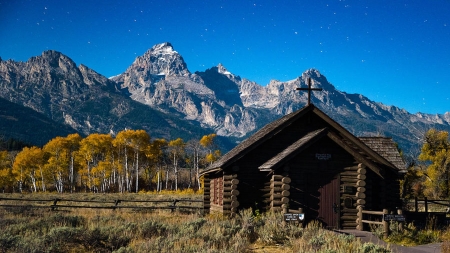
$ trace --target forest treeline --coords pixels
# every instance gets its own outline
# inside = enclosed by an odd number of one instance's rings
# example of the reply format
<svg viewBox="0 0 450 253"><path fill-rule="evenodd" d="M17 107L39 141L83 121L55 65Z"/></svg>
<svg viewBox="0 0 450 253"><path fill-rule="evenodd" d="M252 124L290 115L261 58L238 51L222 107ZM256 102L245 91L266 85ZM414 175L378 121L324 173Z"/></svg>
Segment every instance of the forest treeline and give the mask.
<svg viewBox="0 0 450 253"><path fill-rule="evenodd" d="M186 142L180 138L174 140L156 139L152 140L149 134L144 130L125 130L120 132L114 137L109 134L102 134L94 133L84 138L77 134L71 134L65 137L57 137L51 140L41 148L36 146L25 147L20 151L0 151L0 191L7 192L37 192L56 191L61 193L66 192L137 192L143 190L149 191L174 190L189 188L200 189L199 170L215 161L221 155L215 144L215 134L204 135L200 140L191 140Z"/></svg>

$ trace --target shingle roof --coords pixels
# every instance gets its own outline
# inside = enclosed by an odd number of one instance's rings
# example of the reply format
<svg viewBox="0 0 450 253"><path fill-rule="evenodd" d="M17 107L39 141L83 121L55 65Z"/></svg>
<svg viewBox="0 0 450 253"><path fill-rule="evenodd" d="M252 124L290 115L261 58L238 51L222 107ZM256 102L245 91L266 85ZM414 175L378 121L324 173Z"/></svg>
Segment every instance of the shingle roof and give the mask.
<svg viewBox="0 0 450 253"><path fill-rule="evenodd" d="M395 166L397 167L400 172L406 171L406 166L397 148L395 143L392 138L384 137L358 137L362 141L373 150L383 157Z"/></svg>
<svg viewBox="0 0 450 253"><path fill-rule="evenodd" d="M266 125L254 134L242 142L211 165L205 170L200 173L204 174L211 171L214 171L233 161L237 160L253 149L253 148L258 146L260 143L274 135L280 130L291 123L294 119L315 108L312 104L301 109L289 114L284 116L279 119L272 122Z"/></svg>
<svg viewBox="0 0 450 253"><path fill-rule="evenodd" d="M327 115L318 109L312 104L310 104L303 108L280 118L266 125L254 134L239 144L206 169L200 172L201 175L216 171L219 171L241 158L265 141L275 135L288 126L307 113L312 111L318 116L322 118L325 122L329 123L332 128L335 128L346 141L356 152L363 153L372 160L376 161L389 167L398 171L404 170L405 166L398 160L400 156L395 148L397 155L394 154L392 143L386 143L392 146L381 148L382 144L378 149L374 142L371 142L373 146L356 137ZM301 147L303 141L308 142L308 138L303 140L306 136L284 150L270 160L266 162L268 167L270 162L275 162L279 159L284 159L292 153L297 146ZM389 153L386 157L381 154L384 149L386 154ZM392 160L387 160L389 156Z"/></svg>
<svg viewBox="0 0 450 253"><path fill-rule="evenodd" d="M311 140L316 139L324 134L326 134L326 128L324 128L309 133L304 136L292 144L275 156L269 160L258 168L262 170L267 169L271 169L278 164L287 158L299 153L300 152L305 148L311 144Z"/></svg>

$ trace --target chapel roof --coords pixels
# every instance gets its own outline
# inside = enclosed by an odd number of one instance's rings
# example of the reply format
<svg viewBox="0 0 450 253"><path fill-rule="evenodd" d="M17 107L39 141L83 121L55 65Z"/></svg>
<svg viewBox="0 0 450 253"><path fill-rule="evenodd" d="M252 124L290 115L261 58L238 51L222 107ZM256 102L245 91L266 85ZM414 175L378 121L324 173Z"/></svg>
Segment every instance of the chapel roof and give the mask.
<svg viewBox="0 0 450 253"><path fill-rule="evenodd" d="M215 162L200 174L206 174L214 171L218 171L238 160L257 147L278 133L304 115L311 111L330 125L333 129L337 130L338 135L330 132L328 128L311 131L273 157L271 157L262 165L259 168L263 170L268 169L297 153L311 143L313 139L322 137L326 135L361 159L368 162L376 173L380 173L372 161L398 171L402 171L404 168L400 155L396 156L393 149L392 143L386 140L370 140L368 137L360 139L354 136L343 127L327 115L312 104L309 104L301 109L286 115L266 125L254 134L242 142ZM392 145L387 148L382 145ZM365 144L364 140L369 142Z"/></svg>
<svg viewBox="0 0 450 253"><path fill-rule="evenodd" d="M399 152L396 144L391 137L359 137L360 141L361 140L368 146L386 159L398 168L402 172L406 172L406 165Z"/></svg>

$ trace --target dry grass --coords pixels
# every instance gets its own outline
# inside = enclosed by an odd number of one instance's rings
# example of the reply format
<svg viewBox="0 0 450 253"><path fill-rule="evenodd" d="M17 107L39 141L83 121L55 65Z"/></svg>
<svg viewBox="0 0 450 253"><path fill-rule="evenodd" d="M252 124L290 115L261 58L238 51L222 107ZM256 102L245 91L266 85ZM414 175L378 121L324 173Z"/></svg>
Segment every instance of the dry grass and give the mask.
<svg viewBox="0 0 450 253"><path fill-rule="evenodd" d="M318 224L314 223L305 228L292 224L282 224L282 214L271 213L256 215L250 210L244 210L234 219L217 214L212 214L204 216L198 213L183 213L158 210L154 211L118 210L67 209L53 212L48 209L25 209L21 210L0 208L0 252L167 252L358 252L390 252L372 244L362 244L352 236L338 235L330 231L322 229ZM181 195L171 195L139 193L141 194L80 194L56 195L60 197L82 200L102 200L107 201L118 199L141 200L171 198L177 198ZM52 198L57 197L49 194L38 197ZM32 197L37 198L36 194L22 198ZM197 198L201 196L192 196Z"/></svg>

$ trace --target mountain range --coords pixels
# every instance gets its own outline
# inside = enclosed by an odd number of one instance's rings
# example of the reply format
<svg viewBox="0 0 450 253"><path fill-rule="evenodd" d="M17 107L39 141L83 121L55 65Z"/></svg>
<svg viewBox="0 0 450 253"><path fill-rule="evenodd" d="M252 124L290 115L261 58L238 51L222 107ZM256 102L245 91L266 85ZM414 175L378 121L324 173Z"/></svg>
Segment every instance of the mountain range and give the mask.
<svg viewBox="0 0 450 253"><path fill-rule="evenodd" d="M173 139L180 137L186 140L214 132L219 136L219 142L223 149L230 149L238 142L271 121L303 107L307 102L307 93L295 90L299 87L305 87L307 78L312 78L313 88L323 88L323 92L313 92L311 100L316 106L357 136L390 136L407 152L417 152L425 132L431 128L450 131L450 112L435 115L420 113L412 114L403 109L375 102L360 94L350 94L337 90L318 70L312 69L307 70L296 79L285 82L274 80L265 86L231 73L221 64L201 72L190 73L182 57L170 43L161 43L150 48L144 55L137 57L124 73L108 78L83 65L78 66L68 57L56 51L44 51L41 56L32 57L26 62L5 61L0 59L0 97L13 104L11 111L24 111L24 123L39 114L45 122L50 122L58 129L68 128L85 135L96 132L114 134L124 129L145 129L155 138ZM38 140L37 136L45 136L39 132L43 130L49 131L50 127L37 125L33 127L36 136L22 129L22 134L13 134L11 129L4 128L0 122L0 134L17 137L40 146L44 140ZM6 118L4 112L0 110L0 118ZM64 133L51 130L56 136ZM26 107L33 110L25 111L19 107Z"/></svg>

